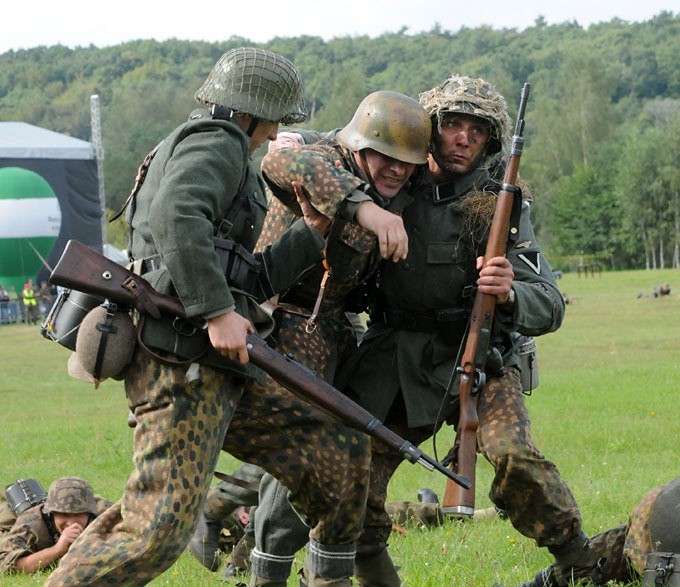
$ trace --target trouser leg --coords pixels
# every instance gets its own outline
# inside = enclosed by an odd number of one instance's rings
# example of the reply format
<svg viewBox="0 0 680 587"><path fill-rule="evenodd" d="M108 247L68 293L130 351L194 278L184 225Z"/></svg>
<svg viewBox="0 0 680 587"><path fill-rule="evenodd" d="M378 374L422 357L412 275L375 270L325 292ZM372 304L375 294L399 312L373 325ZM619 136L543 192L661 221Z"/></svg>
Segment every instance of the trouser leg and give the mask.
<svg viewBox="0 0 680 587"><path fill-rule="evenodd" d="M254 516L255 546L251 554L252 573L260 577L279 578L285 578L289 576L296 552L307 544L309 536L310 528L304 523L293 509L288 499L288 489L284 486L270 474L265 474L260 482L259 503Z"/></svg>
<svg viewBox="0 0 680 587"><path fill-rule="evenodd" d="M543 456L535 445L531 435L531 426L524 396L521 391L519 372L515 369L508 369L504 377L491 379L480 395L477 408L479 416L478 443L480 451L494 467L495 474L490 491L490 497L494 504L505 511L514 527L523 535L533 539L542 547L558 547L579 535L581 531L581 517L574 497L570 489L561 477L556 465Z"/></svg>
<svg viewBox="0 0 680 587"><path fill-rule="evenodd" d="M520 533L535 540L538 546L547 547L555 558L555 564L545 571L540 571L526 587L565 586L570 579L588 579L600 584L601 570L597 556L590 547L586 536L582 531L581 517L573 494L562 478L556 466L542 455L532 440L530 420L522 392L519 371L510 367L502 377L490 379L478 399L479 426L477 439L480 451L494 467L495 474L490 493L491 500L506 512L512 524Z"/></svg>
<svg viewBox="0 0 680 587"><path fill-rule="evenodd" d="M138 423L134 433L134 469L128 480L123 498L96 519L72 546L46 584L50 587L73 585L101 586L113 584L131 586L144 585L170 567L184 550L195 528L218 458L228 424L242 389L231 377L201 366L199 378L187 381L185 369L165 366L137 351L126 380L126 392L130 409L134 411Z"/></svg>
<svg viewBox="0 0 680 587"><path fill-rule="evenodd" d="M390 480L403 459L394 449L381 442L374 439L372 444L369 492L363 530L358 542L355 572L359 584L363 587L398 587L401 583L397 571L387 550L388 541L392 528L392 521L386 509L387 488ZM432 428L406 428L403 402L396 402L386 420L387 426L397 434L408 439L417 446L432 435Z"/></svg>
<svg viewBox="0 0 680 587"><path fill-rule="evenodd" d="M248 386L235 415L224 448L242 460L258 464L279 480L288 491L279 488L278 502L290 500L296 511L311 530L311 535L322 548L349 545L354 551L354 543L361 530L368 486L370 440L365 434L355 431L308 405L269 379L266 385L252 384ZM290 549L286 544L287 559L280 562L288 568L292 561ZM255 515L256 524L264 513L260 504ZM353 560L347 566L347 576L352 576ZM257 545L259 553L268 547ZM325 572L322 566L317 568L321 576Z"/></svg>

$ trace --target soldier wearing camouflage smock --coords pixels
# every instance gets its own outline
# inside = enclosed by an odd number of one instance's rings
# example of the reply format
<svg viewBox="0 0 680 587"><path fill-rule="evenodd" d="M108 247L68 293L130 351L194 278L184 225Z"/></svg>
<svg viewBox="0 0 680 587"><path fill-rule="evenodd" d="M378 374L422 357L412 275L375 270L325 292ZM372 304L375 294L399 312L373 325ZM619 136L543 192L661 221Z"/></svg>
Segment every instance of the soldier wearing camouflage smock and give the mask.
<svg viewBox="0 0 680 587"><path fill-rule="evenodd" d="M529 203L522 204L518 235L504 257L491 258L482 265L489 225L500 186L489 175L509 137L510 122L505 101L485 80L454 76L437 87L421 94L420 101L433 119L433 138L426 176L411 192L415 202L404 210L404 221L409 237L409 256L404 262L381 265L378 294L368 330L356 355L344 367L336 383L392 429L417 445L426 440L446 420L457 423L457 398L449 396L447 391L464 336L474 285L483 293L497 297L492 346L497 350L486 366L487 381L478 398L478 449L496 469L489 497L496 506L504 510L517 530L552 550L565 577L573 571L587 575L596 565L596 557L586 550L577 504L556 468L534 445L520 380L519 359L510 340L513 330L532 337L557 330L564 316L564 302L532 231ZM385 509L386 488L401 459L375 441L372 446L371 484L364 529L356 554L371 559L373 572L359 579L362 586L395 586L401 583L386 550L391 524Z"/></svg>
<svg viewBox="0 0 680 587"><path fill-rule="evenodd" d="M650 554L662 552L680 554L680 476L668 483L652 489L636 504L626 524L617 526L590 538L590 546L602 562L602 577L594 584L603 585L610 581L626 584L639 581L647 569L655 568L648 562ZM549 567L538 573L545 578L545 583L550 585L550 578L554 573L554 569Z"/></svg>
<svg viewBox="0 0 680 587"><path fill-rule="evenodd" d="M331 220L326 233L325 259L299 277L294 286L280 293L275 304L277 350L295 359L329 382L333 379L337 364L357 346L353 327L344 316L347 311L362 311L349 301L352 293L375 272L381 259L401 260L407 253L407 241L399 213L410 200L404 190L417 166L426 162L431 125L427 112L414 100L399 93L379 91L364 98L350 123L332 140L322 144L279 149L268 154L262 161L262 173L276 198L300 214L296 189L305 189L302 199ZM368 437L309 407L271 379L263 387L257 382L250 383L244 396L254 393L276 399L288 408L277 416L286 420L286 434L309 443L309 463L288 454L290 439L262 429L269 437L266 458L281 469L269 472L260 486L260 510L263 506L263 486L286 502L286 496L311 492L320 509L315 516L302 512L311 533L304 529L303 545L309 535L306 569L307 585L316 586L320 568L331 567L336 581L322 584L348 586L354 570L354 542L361 529L368 482ZM259 530L256 523L256 546L251 554L252 570L250 586L285 586L298 544ZM289 213L269 215L258 247L268 243L285 226ZM252 463L238 446L253 442L232 429L226 441L229 451ZM334 536L333 549L323 544L325 536ZM270 539L277 546L270 549ZM314 472L303 474L304 468Z"/></svg>
<svg viewBox="0 0 680 587"><path fill-rule="evenodd" d="M141 326L140 342L124 380L128 404L135 418L133 469L121 500L90 525L50 577L47 585L144 585L172 565L184 550L196 526L228 428L248 379L265 376L249 364L245 336L254 330L258 307L249 291L265 299L321 257L323 238L302 220L284 238L255 259L251 253L259 235L268 207L260 180L249 165L252 153L267 140L275 140L279 124L301 122L306 116L298 72L289 60L273 52L252 48L231 49L220 58L195 97L204 107L194 111L188 121L173 131L151 156L142 185L132 199L128 214L131 235L128 249L135 268L161 293L179 297L188 316L207 323L204 329L163 314L158 320L147 316ZM273 262L279 251L286 262ZM241 417L256 420L258 415L251 413ZM266 445L266 437L254 439ZM304 512L306 503L296 503Z"/></svg>
<svg viewBox="0 0 680 587"><path fill-rule="evenodd" d="M94 494L91 485L80 477L62 477L54 481L51 485L45 502L31 507L19 515L10 529L0 540L0 573L20 572L31 573L44 570L54 566L69 549L71 545L89 523L111 505L110 501Z"/></svg>

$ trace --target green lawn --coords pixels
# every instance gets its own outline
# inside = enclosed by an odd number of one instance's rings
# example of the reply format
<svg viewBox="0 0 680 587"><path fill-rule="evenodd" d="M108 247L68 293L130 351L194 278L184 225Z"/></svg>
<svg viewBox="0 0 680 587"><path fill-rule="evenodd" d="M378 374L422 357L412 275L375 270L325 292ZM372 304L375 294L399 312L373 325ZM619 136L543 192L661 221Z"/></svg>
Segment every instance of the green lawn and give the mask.
<svg viewBox="0 0 680 587"><path fill-rule="evenodd" d="M585 278L568 273L557 283L572 298L562 329L537 340L541 385L527 401L532 417L534 438L545 455L557 463L581 506L586 531L591 534L621 523L644 492L679 475L677 437L680 410L676 396L680 373L680 271L612 272ZM0 326L0 340L3 358L0 385L3 413L0 427L1 485L26 477L36 477L46 488L54 477L70 474L87 477L97 492L113 500L118 499L130 469L132 434L126 423L127 409L122 383L108 380L98 389L70 378L66 371L67 349L43 339L34 326ZM550 555L517 533L508 522L496 520L477 524L452 522L435 530L410 529L406 535L394 535L389 548L401 571L405 587L487 586L497 582L513 586L550 562ZM428 486L443 496L445 479L420 467L404 462L390 486L390 499L414 499L419 488ZM222 584L218 576L203 569L190 555L185 555L151 585L201 586ZM491 505L485 493L491 482L491 469L485 462L478 462L477 508ZM0 578L0 587L43 584L44 576ZM676 291L668 298L650 298L653 287L668 281ZM448 430L437 437L437 452L444 455L454 435ZM237 461L223 454L219 468L228 473ZM297 580L291 579L288 586L297 586ZM430 442L425 448L432 454Z"/></svg>

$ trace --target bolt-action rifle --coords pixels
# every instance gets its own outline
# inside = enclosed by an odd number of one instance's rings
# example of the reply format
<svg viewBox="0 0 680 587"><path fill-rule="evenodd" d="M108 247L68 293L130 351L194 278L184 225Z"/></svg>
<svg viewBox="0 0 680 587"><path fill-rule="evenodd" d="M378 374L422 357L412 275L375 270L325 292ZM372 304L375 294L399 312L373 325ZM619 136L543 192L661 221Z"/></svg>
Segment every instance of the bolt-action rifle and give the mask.
<svg viewBox="0 0 680 587"><path fill-rule="evenodd" d="M300 398L354 428L375 437L400 452L403 457L413 463L417 463L432 471L436 469L453 482L467 485L467 480L461 478L436 460L383 425L380 420L301 364L276 351L257 335L248 334L246 341L250 361ZM50 283L92 295L98 296L156 318L165 313L190 321L179 298L159 293L143 278L77 241L70 240L50 277ZM205 323L197 323L200 328Z"/></svg>
<svg viewBox="0 0 680 587"><path fill-rule="evenodd" d="M470 517L474 515L475 501L475 476L477 445L476 434L479 422L476 405L478 392L485 386L486 378L484 370L489 350L496 299L495 295L485 294L477 291L469 323L465 348L460 364L456 370L456 378L459 382L459 402L460 410L450 469L470 481L470 487L463 487L447 481L442 507L443 512L458 517ZM484 258L485 262L491 258L505 255L508 240L512 231L517 232L517 226L510 227L513 207L522 204L514 201L520 189L516 186L519 164L523 148L524 117L531 85L525 83L522 90L517 119L503 181L494 212Z"/></svg>

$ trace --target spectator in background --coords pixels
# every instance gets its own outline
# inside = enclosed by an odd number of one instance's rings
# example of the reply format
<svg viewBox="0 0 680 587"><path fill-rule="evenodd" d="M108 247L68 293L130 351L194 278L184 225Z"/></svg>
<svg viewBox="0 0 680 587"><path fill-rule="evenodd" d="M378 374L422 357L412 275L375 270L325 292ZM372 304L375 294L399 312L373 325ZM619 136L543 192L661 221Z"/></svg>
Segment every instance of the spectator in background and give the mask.
<svg viewBox="0 0 680 587"><path fill-rule="evenodd" d="M46 281L42 281L41 285L36 295L38 304L38 311L40 319L42 319L47 315L49 311L52 306L54 297Z"/></svg>
<svg viewBox="0 0 680 587"><path fill-rule="evenodd" d="M7 291L3 285L0 285L0 323L5 324L9 323L9 295Z"/></svg>
<svg viewBox="0 0 680 587"><path fill-rule="evenodd" d="M9 299L8 308L8 315L9 323L20 323L22 320L22 312L18 294L15 289L14 285L10 285L8 289L8 295Z"/></svg>
<svg viewBox="0 0 680 587"><path fill-rule="evenodd" d="M29 278L25 284L22 292L22 296L25 310L25 319L26 323L33 325L38 323L38 313L36 293L32 280Z"/></svg>

